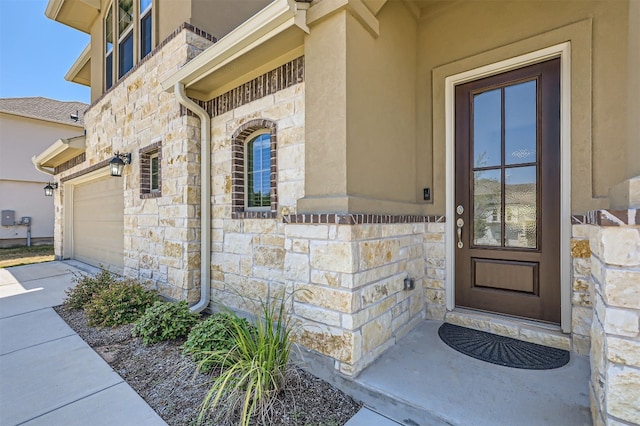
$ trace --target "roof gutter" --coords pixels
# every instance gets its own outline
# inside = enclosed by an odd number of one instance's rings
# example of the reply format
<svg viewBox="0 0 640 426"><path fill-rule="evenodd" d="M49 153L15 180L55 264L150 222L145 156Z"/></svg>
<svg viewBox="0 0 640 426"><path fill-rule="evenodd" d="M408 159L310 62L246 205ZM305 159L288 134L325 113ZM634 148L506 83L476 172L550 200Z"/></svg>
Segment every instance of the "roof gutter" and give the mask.
<svg viewBox="0 0 640 426"><path fill-rule="evenodd" d="M180 103L199 117L201 126L200 138L201 148L201 211L200 215L201 223L201 254L200 258L201 268L201 283L200 300L194 305L190 307L190 311L198 313L208 307L210 300L210 276L211 254L211 183L210 179L211 161L210 138L211 140L211 120L208 113L202 108L186 96L184 84L177 82L174 86L174 92L176 97Z"/></svg>
<svg viewBox="0 0 640 426"><path fill-rule="evenodd" d="M44 163L62 154L69 149L84 149L85 139L85 135L65 139L61 138L56 141L44 151L40 154L32 157L32 162L37 170L45 174L54 175L53 169L49 168L45 168Z"/></svg>

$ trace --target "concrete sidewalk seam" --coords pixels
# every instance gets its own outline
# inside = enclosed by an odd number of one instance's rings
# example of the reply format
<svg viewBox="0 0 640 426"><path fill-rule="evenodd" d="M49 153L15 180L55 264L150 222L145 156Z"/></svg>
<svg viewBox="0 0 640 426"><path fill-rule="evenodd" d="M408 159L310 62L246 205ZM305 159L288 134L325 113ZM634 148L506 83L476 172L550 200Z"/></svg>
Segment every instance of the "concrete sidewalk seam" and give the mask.
<svg viewBox="0 0 640 426"><path fill-rule="evenodd" d="M40 280L58 277L61 277L67 275L72 275L75 273L72 271L68 271L68 272L56 275L51 275L44 277L29 279L20 280L20 283L27 282L35 281Z"/></svg>
<svg viewBox="0 0 640 426"><path fill-rule="evenodd" d="M1 354L0 353L0 357L3 356L12 354L28 349L36 347L41 345L46 344L57 341L63 339L75 336L78 334L74 332L68 335L58 337L58 338L42 342L32 345L28 346L9 352Z"/></svg>
<svg viewBox="0 0 640 426"><path fill-rule="evenodd" d="M51 413L85 399L98 394L109 389L126 382L122 379L121 381L112 385L99 390L92 393L76 399L76 400L64 404L45 412L16 424L15 426L20 426Z"/></svg>
<svg viewBox="0 0 640 426"><path fill-rule="evenodd" d="M31 311L27 311L12 315L4 317L0 317L0 320L12 318L23 315L25 315L40 311L45 311L43 310L52 309L53 311L53 307L42 307L44 308L35 309Z"/></svg>

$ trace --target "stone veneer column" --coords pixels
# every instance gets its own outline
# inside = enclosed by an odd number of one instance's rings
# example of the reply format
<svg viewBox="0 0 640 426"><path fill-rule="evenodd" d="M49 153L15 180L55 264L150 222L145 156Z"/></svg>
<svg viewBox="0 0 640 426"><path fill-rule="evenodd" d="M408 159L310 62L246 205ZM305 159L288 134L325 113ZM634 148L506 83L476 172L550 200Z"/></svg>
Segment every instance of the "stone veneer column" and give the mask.
<svg viewBox="0 0 640 426"><path fill-rule="evenodd" d="M595 312L591 332L591 374L590 389L593 421L595 425L614 424L640 424L640 211L635 210L619 211L598 211L591 215L590 222L594 224L590 231L591 262Z"/></svg>

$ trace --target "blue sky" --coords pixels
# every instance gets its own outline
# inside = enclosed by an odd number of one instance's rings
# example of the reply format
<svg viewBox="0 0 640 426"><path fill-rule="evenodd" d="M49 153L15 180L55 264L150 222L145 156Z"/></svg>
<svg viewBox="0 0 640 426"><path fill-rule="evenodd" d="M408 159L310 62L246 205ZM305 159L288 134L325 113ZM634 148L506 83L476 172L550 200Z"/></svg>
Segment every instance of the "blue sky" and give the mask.
<svg viewBox="0 0 640 426"><path fill-rule="evenodd" d="M65 75L89 41L89 35L49 19L44 14L48 0L0 0L0 98L41 96L64 101L78 101L89 103L90 92L88 87L63 80Z"/></svg>

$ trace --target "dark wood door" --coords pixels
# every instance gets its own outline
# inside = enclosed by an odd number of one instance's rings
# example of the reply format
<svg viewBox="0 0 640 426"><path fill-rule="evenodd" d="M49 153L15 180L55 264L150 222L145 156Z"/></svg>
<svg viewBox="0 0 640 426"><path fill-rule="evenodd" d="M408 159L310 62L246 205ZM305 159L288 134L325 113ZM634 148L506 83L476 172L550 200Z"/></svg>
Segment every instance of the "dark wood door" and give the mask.
<svg viewBox="0 0 640 426"><path fill-rule="evenodd" d="M456 86L456 141L456 214L455 299L458 306L556 323L560 321L560 60L555 59Z"/></svg>

